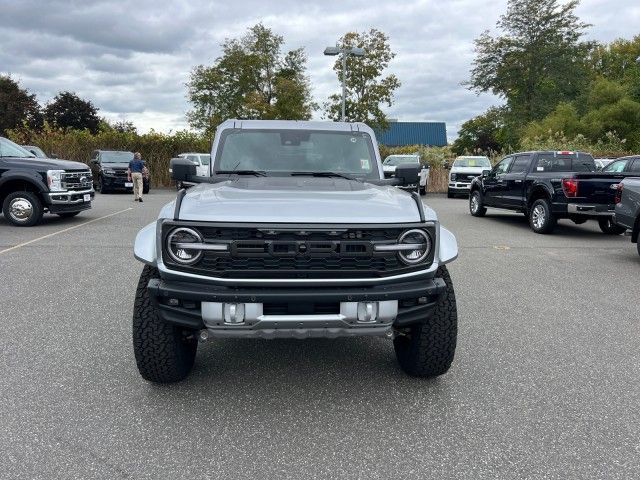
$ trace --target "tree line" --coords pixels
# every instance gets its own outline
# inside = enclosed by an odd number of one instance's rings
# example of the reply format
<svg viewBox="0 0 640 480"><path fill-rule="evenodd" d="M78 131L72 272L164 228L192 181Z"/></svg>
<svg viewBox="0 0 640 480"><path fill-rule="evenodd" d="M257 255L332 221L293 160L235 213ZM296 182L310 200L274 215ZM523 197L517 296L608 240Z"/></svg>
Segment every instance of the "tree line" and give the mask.
<svg viewBox="0 0 640 480"><path fill-rule="evenodd" d="M630 40L620 39L604 45L584 39L590 25L582 22L575 13L579 0L560 2L556 0L509 0L507 10L497 22L497 36L486 31L475 41L475 57L467 87L478 93L492 92L505 103L490 108L484 113L465 122L453 147L456 152L507 152L534 145L590 144L621 144L626 151L640 150L640 34Z"/></svg>

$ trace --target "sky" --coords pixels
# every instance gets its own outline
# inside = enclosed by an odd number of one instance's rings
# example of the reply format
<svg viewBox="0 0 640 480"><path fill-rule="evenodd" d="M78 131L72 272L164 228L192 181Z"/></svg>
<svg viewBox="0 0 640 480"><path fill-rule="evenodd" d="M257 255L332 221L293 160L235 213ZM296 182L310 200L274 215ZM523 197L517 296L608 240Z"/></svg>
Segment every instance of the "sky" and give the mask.
<svg viewBox="0 0 640 480"><path fill-rule="evenodd" d="M211 64L221 53L220 45L225 39L242 36L248 27L260 22L285 38L285 50L304 47L308 56L308 71L315 100L321 103L331 94L339 92L338 80L332 69L334 58L323 56L322 51L347 31L383 30L389 37L392 50L397 54L388 69L402 81L393 106L385 110L389 118L405 121L445 121L449 139L455 138L461 123L502 101L489 94L477 95L460 84L468 79L473 56L473 40L486 29L494 30L497 19L506 9L507 0L489 1L482 0L350 1L238 0L234 1L180 0L165 2L158 0L90 0L70 1L0 0L0 73L9 74L37 96L40 103L47 103L60 91L72 91L94 103L101 115L113 121L132 121L142 133L151 129L166 132L189 128L184 115L189 109L185 86L192 68L199 64ZM640 0L583 0L576 11L582 20L592 24L587 38L603 42L640 35Z"/></svg>

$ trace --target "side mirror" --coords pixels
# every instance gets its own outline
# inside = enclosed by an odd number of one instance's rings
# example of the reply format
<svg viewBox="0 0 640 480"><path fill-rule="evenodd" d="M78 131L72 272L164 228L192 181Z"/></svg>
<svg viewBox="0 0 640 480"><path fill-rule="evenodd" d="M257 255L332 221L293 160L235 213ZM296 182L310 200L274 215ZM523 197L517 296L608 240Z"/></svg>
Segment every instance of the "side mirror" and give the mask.
<svg viewBox="0 0 640 480"><path fill-rule="evenodd" d="M196 164L189 160L182 158L173 158L170 162L170 167L171 177L174 181L178 182L189 181L193 181L193 177L196 177L197 171Z"/></svg>
<svg viewBox="0 0 640 480"><path fill-rule="evenodd" d="M395 177L400 181L400 185L404 186L417 185L419 182L419 173L421 168L417 165L408 164L404 164L396 167L395 173Z"/></svg>
<svg viewBox="0 0 640 480"><path fill-rule="evenodd" d="M449 163L450 162L444 162L443 167L445 168L443 169L449 170L451 167Z"/></svg>
<svg viewBox="0 0 640 480"><path fill-rule="evenodd" d="M491 172L491 170L486 169L482 171L482 177L485 178L483 177L488 177Z"/></svg>
<svg viewBox="0 0 640 480"><path fill-rule="evenodd" d="M57 159L59 158L57 154L53 153L52 153L49 158L53 159Z"/></svg>

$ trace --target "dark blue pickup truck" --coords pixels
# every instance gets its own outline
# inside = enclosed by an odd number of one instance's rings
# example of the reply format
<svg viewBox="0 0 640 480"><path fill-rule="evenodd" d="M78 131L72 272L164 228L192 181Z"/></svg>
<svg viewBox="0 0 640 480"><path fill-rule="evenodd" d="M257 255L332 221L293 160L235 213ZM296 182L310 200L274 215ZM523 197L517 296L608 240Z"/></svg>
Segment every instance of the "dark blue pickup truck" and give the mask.
<svg viewBox="0 0 640 480"><path fill-rule="evenodd" d="M506 209L523 212L527 217L534 233L552 233L559 219L569 219L579 225L591 219L597 220L603 233L619 235L626 230L612 222L617 185L630 173L622 172L597 172L593 157L589 153L566 151L536 151L517 153L507 156L491 170L484 171L482 176L475 178L471 184L469 207L471 215L479 217L484 215L489 207Z"/></svg>

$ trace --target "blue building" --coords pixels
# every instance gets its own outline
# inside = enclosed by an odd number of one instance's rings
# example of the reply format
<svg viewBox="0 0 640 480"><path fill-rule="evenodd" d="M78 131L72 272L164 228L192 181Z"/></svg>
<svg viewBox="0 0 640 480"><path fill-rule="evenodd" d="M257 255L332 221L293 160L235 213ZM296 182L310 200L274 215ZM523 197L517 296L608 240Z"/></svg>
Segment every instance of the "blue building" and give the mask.
<svg viewBox="0 0 640 480"><path fill-rule="evenodd" d="M376 136L379 143L389 147L412 145L441 146L447 146L446 126L444 122L406 122L390 121L388 129L384 132L376 131Z"/></svg>

